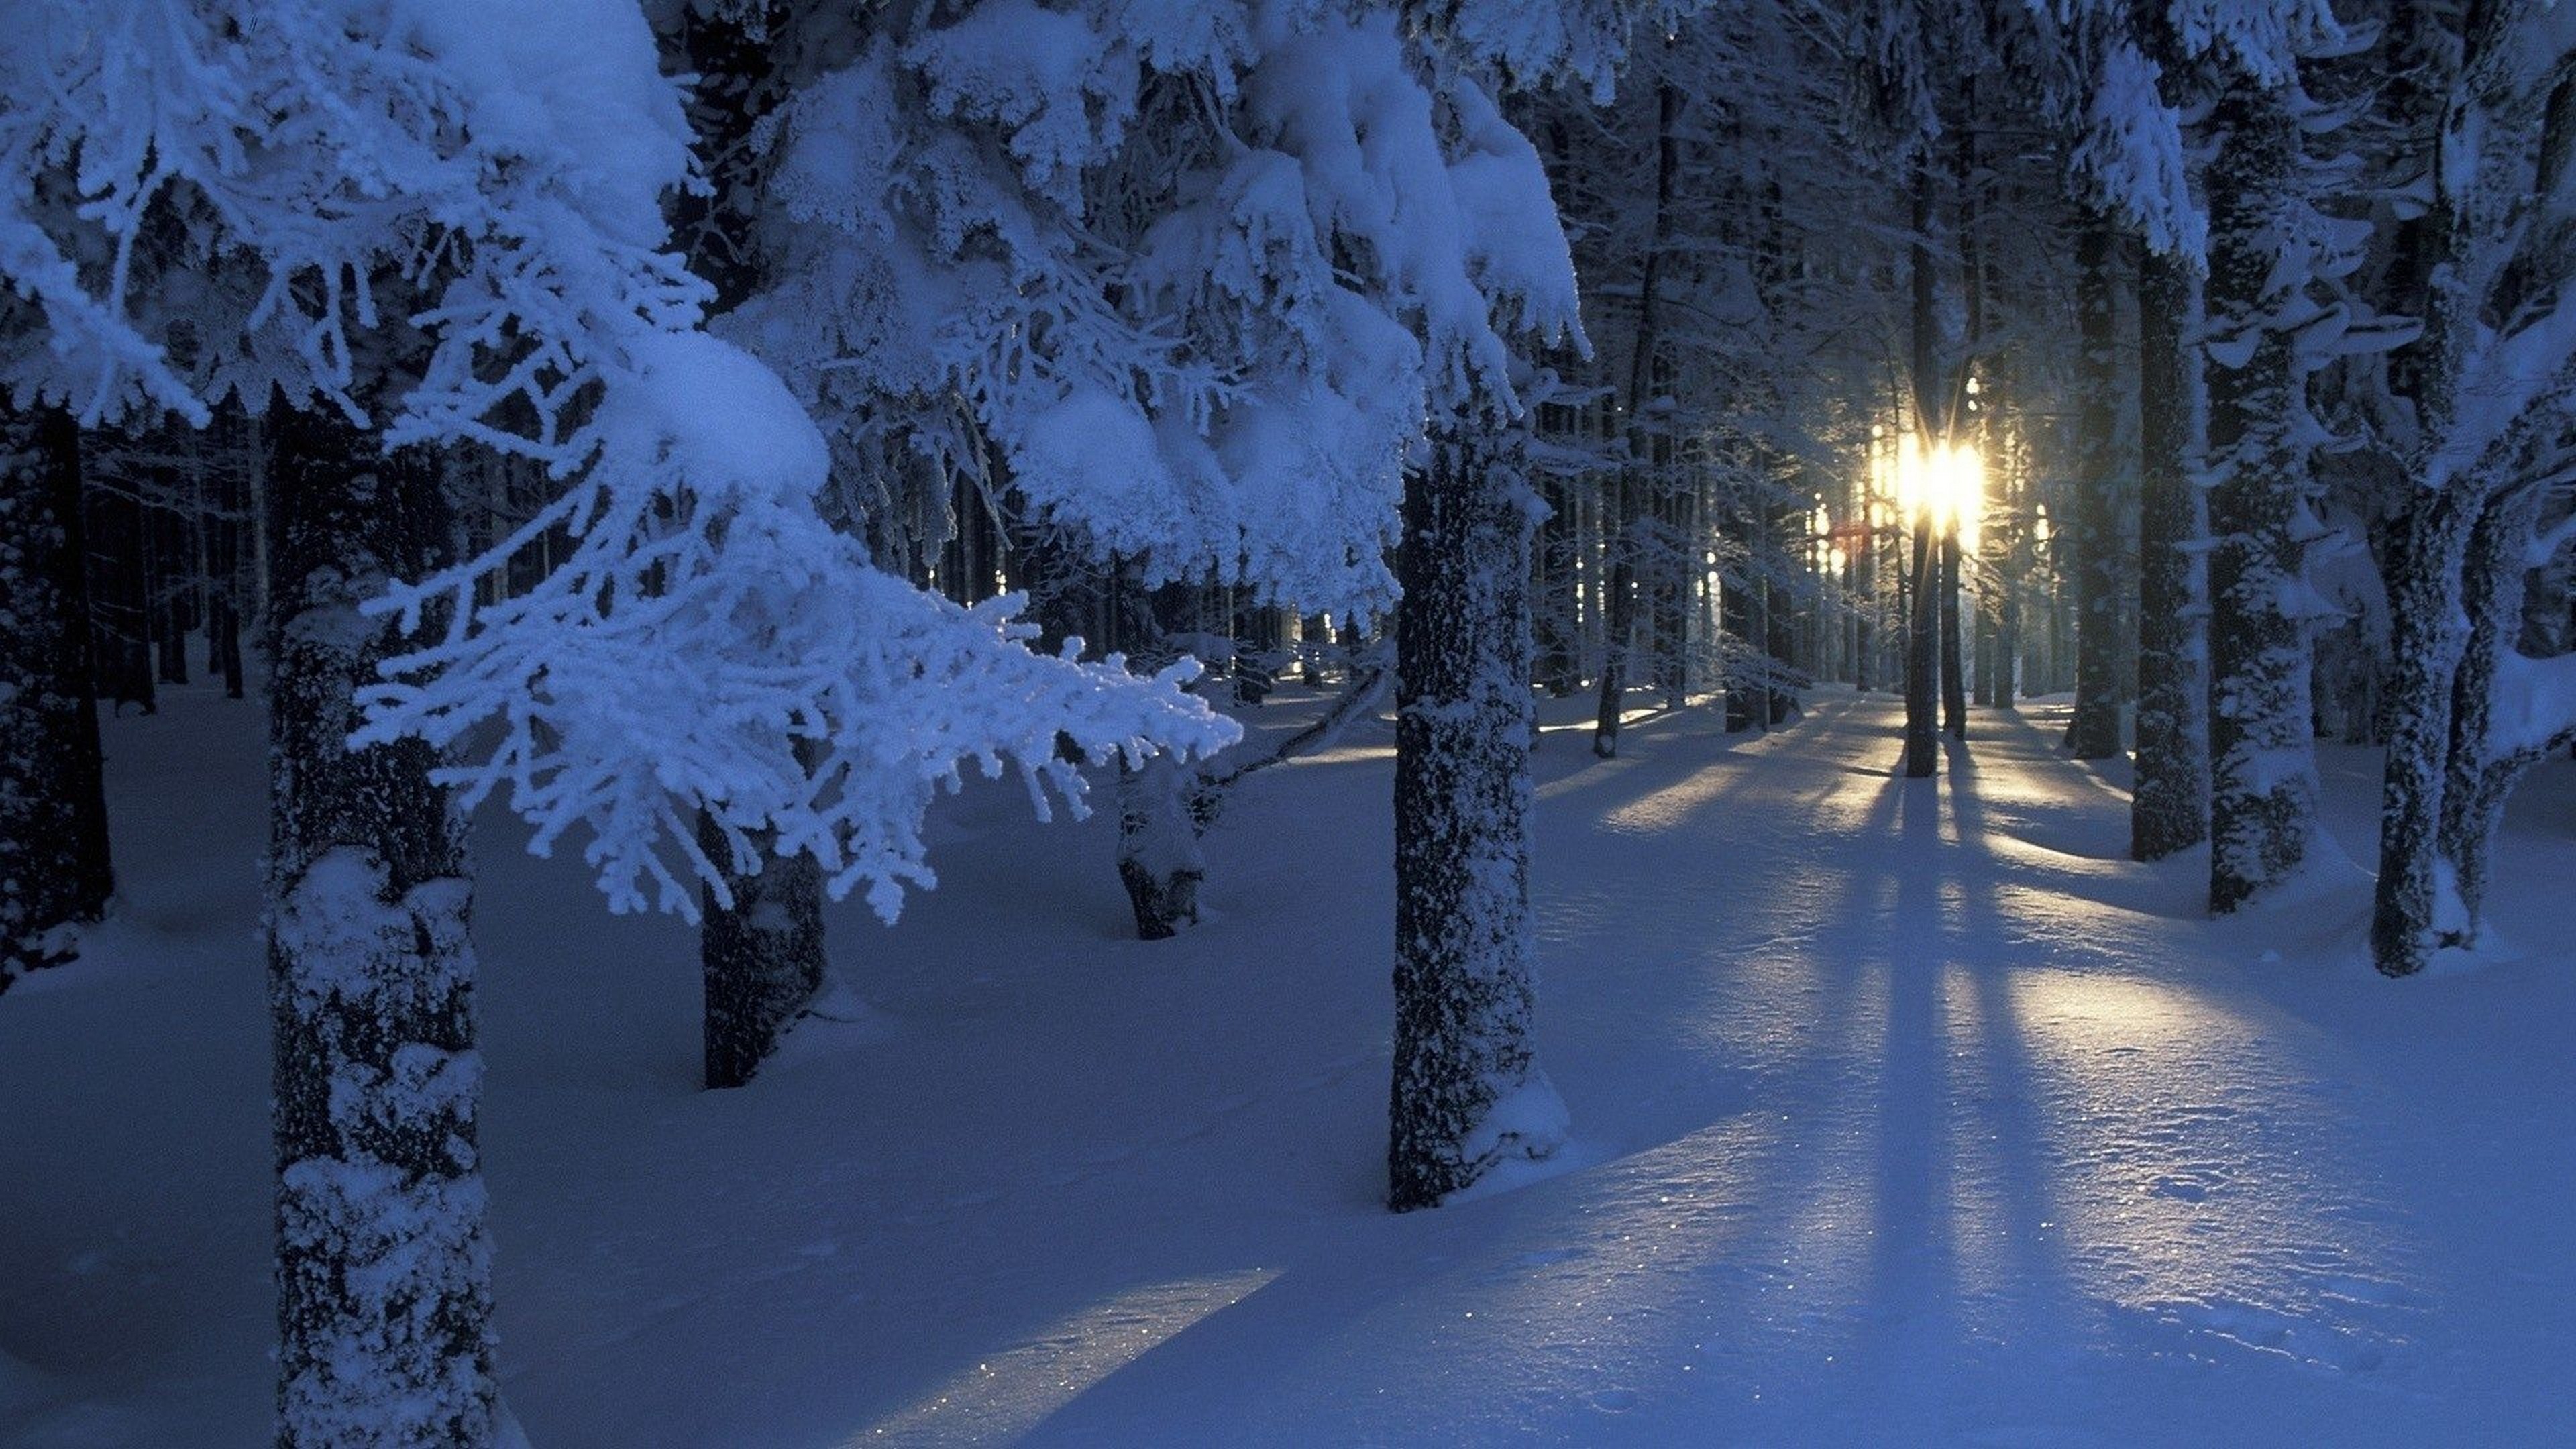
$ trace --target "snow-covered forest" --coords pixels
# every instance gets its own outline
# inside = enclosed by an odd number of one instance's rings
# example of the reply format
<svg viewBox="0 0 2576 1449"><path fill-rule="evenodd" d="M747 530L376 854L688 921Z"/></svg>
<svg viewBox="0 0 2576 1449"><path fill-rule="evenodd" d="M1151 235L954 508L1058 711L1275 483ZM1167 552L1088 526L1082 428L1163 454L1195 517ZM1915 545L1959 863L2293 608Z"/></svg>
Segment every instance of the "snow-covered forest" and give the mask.
<svg viewBox="0 0 2576 1449"><path fill-rule="evenodd" d="M2576 876L2576 5L2507 0L0 0L0 1446L2549 1443L2576 1417L2576 972L2560 891Z"/></svg>

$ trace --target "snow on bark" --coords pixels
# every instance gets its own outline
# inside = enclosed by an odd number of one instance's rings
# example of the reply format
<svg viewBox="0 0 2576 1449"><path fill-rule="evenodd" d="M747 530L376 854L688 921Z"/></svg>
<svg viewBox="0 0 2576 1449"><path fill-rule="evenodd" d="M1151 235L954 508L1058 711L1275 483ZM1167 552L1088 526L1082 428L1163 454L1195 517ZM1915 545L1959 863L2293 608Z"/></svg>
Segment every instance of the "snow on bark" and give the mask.
<svg viewBox="0 0 2576 1449"><path fill-rule="evenodd" d="M2231 74L2212 117L2221 142L2210 169L2209 398L2211 653L2212 844L2211 910L2224 915L2299 871L2312 846L2318 785L2314 758L2304 552L2310 517L2305 371L2282 324L2306 281L2302 256L2283 254L2297 232L2295 182L2300 136L2290 99L2240 68Z"/></svg>
<svg viewBox="0 0 2576 1449"><path fill-rule="evenodd" d="M1161 756L1134 767L1122 767L1118 783L1120 822L1116 866L1133 908L1140 940L1165 940L1199 919L1198 890L1207 869L1189 794L1197 779L1198 770Z"/></svg>
<svg viewBox="0 0 2576 1449"><path fill-rule="evenodd" d="M2115 295L2121 239L2109 216L2096 213L2083 219L2077 243L2077 288L2080 323L2078 440L2082 477L2075 510L2076 691L2069 733L2069 749L2076 759L2107 759L2121 754L2120 701L2120 510L2126 483L2118 421L2122 371L2118 365Z"/></svg>
<svg viewBox="0 0 2576 1449"><path fill-rule="evenodd" d="M2208 761L2205 611L2196 543L2203 537L2199 494L2190 469L2193 399L2197 378L2185 347L2194 300L2193 282L2183 261L2152 251L2141 260L2140 299L2141 550L2138 703L2131 853L2139 861L2157 860L2204 841L2208 830Z"/></svg>
<svg viewBox="0 0 2576 1449"><path fill-rule="evenodd" d="M1565 1117L1532 1057L1534 948L1529 917L1527 823L1533 800L1527 755L1531 734L1528 564L1537 510L1498 439L1463 420L1431 441L1428 463L1409 487L1400 561L1404 590L1396 615L1399 683L1395 794L1397 1019L1391 1092L1390 1205L1400 1211L1437 1204L1508 1160L1546 1158L1563 1145Z"/></svg>
<svg viewBox="0 0 2576 1449"><path fill-rule="evenodd" d="M2544 56L2566 53L2567 37L2547 34L2544 6L2511 0L2428 22L2438 33L2419 88L2438 102L2441 143L2419 245L2430 255L2422 282L2423 334L2401 374L2416 425L2409 460L2415 487L2395 527L2387 580L2392 635L2379 871L2370 936L2375 964L2390 976L2422 970L2432 950L2471 939L2474 909L2460 898L2483 888L2486 844L2504 793L2546 741L2549 726L2526 720L2496 740L2492 720L2518 714L2531 698L2511 688L2512 642L2495 615L2497 595L2518 595L2534 513L2526 482L2576 390L2576 299L2565 284L2564 201L2553 223L2533 214L2558 191L2566 141L2565 77L2542 68ZM2541 276L2554 275L2556 296L2543 306L2507 306L2502 299L2540 291Z"/></svg>
<svg viewBox="0 0 2576 1449"><path fill-rule="evenodd" d="M0 992L24 970L60 962L74 953L73 929L100 916L113 889L91 660L81 532L79 450L73 422L58 410L21 411L0 398Z"/></svg>
<svg viewBox="0 0 2576 1449"><path fill-rule="evenodd" d="M488 1245L475 1123L480 1071L474 1043L469 905L459 821L433 777L436 752L415 739L351 748L354 689L406 643L394 628L359 612L390 572L433 565L451 537L435 461L414 451L388 456L338 415L279 415L271 455L272 660L270 1004L273 1022L279 1309L279 1443L296 1446L473 1444L493 1434Z"/></svg>

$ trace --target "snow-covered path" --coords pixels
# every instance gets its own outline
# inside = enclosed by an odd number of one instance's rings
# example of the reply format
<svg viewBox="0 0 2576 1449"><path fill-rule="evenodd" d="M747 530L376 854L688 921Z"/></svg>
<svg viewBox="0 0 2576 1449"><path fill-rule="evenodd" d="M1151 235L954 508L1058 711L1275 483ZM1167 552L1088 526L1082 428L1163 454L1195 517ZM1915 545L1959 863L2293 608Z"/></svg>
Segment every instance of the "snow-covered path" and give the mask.
<svg viewBox="0 0 2576 1449"><path fill-rule="evenodd" d="M2356 877L2248 921L2200 920L2201 857L2127 863L2125 796L2051 748L2052 716L1980 713L1941 782L1896 781L1893 704L1832 694L1791 730L1728 741L1708 709L1637 718L1621 762L1593 761L1569 710L1540 750L1541 1055L1574 1111L1578 1141L1565 1173L1439 1211L1394 1218L1379 1209L1387 1028L1385 731L1250 782L1211 841L1214 922L1169 944L1127 941L1101 823L1031 833L1011 790L973 791L940 818L943 885L887 933L846 911L833 919L839 967L870 1005L862 1022L813 1031L749 1090L696 1093L694 942L677 926L595 913L574 864L525 861L491 831L480 894L505 1392L538 1445L1407 1443L2526 1443L2555 1436L2576 1406L2570 953L2549 932L2575 862L2576 770L2553 764L2517 800L2502 924L2532 958L2478 973L2384 984L2350 952L2364 900ZM255 1097L263 1050L249 860L257 835L255 722L185 695L158 721L117 722L125 779L202 806L185 831L127 818L129 903L82 969L30 980L0 1011L0 1443L256 1444L266 1424L265 1143ZM2329 752L2337 826L2365 857L2370 760Z"/></svg>

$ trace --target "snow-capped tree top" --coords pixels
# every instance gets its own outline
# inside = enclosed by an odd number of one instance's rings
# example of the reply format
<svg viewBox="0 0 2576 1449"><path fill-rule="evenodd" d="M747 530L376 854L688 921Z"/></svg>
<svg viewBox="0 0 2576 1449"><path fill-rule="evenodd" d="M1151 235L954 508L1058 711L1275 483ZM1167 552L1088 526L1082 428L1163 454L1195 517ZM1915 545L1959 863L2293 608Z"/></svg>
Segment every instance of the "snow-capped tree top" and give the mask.
<svg viewBox="0 0 2576 1449"><path fill-rule="evenodd" d="M1432 412L1472 405L1511 412L1508 336L1571 333L1578 319L1571 263L1537 157L1434 27L1408 34L1392 12L1309 0L1203 5L994 0L954 16L891 12L846 65L805 82L775 123L767 251L779 282L723 326L792 379L855 473L892 476L917 459L980 475L991 442L1029 513L1077 532L1093 551L1139 560L1150 581L1218 575L1310 609L1369 613L1392 599L1385 565L1405 450Z"/></svg>
<svg viewBox="0 0 2576 1449"><path fill-rule="evenodd" d="M2162 68L2127 36L2117 36L2101 47L2069 165L2080 199L2122 218L2154 250L2200 268L2206 263L2207 217L2191 189L2180 114L2162 95Z"/></svg>
<svg viewBox="0 0 2576 1449"><path fill-rule="evenodd" d="M2298 59L2330 53L2349 43L2350 34L2337 18L2331 0L2168 0L2164 12L2173 39L2182 57L2210 59L2239 72L2257 86L2294 87L2298 80Z"/></svg>

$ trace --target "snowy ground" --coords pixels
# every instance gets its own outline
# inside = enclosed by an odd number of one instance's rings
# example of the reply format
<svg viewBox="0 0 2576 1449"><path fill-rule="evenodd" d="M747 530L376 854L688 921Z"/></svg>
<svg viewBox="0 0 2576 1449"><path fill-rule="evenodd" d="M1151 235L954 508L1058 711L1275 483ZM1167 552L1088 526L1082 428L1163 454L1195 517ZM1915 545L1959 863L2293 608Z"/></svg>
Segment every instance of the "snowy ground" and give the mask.
<svg viewBox="0 0 2576 1449"><path fill-rule="evenodd" d="M1016 791L977 790L941 816L942 886L889 933L847 909L833 919L837 964L871 1008L860 1022L814 1030L750 1090L697 1093L695 943L679 926L596 911L576 863L525 860L504 823L480 843L488 1105L505 1395L537 1445L1429 1443L2529 1443L2562 1434L2576 1408L2575 1014L2564 897L2576 865L2576 768L2551 764L2517 798L2499 914L2526 958L2398 985L2376 980L2355 952L2366 887L2352 873L2296 906L2216 927L2198 918L2203 857L2132 866L2119 788L2051 750L2058 714L1976 716L1972 761L1941 785L1893 781L1893 706L1832 694L1794 729L1729 743L1710 710L1638 717L1621 762L1595 763L1571 727L1540 749L1541 1057L1576 1114L1573 1170L1518 1190L1403 1218L1379 1210L1388 1020L1387 731L1366 726L1338 753L1254 778L1211 840L1213 922L1173 943L1129 941L1102 823L1029 831ZM160 716L110 727L125 904L79 966L28 980L0 1002L0 1434L8 1445L258 1445L267 1435L266 1043L256 905L259 719L251 708L181 691ZM2367 860L2373 761L2329 751L2335 828Z"/></svg>

